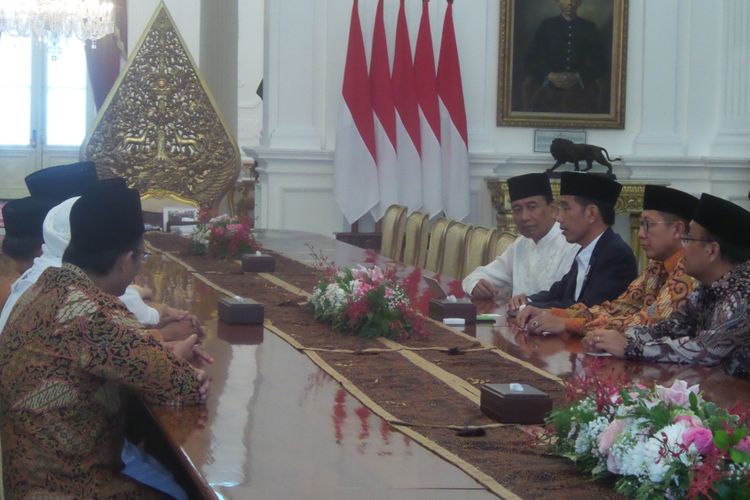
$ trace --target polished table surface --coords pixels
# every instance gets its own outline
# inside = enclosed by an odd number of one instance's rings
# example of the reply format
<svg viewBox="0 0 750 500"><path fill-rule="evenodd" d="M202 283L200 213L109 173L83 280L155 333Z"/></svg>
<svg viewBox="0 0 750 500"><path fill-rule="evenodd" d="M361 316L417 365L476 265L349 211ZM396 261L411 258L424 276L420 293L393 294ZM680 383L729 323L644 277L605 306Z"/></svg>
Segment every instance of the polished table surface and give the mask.
<svg viewBox="0 0 750 500"><path fill-rule="evenodd" d="M154 288L157 300L192 311L205 323L207 334L204 345L217 361L206 368L214 382L207 406L178 408L154 407L149 408L160 428L205 496L214 498L415 499L491 498L495 497L460 470L389 427L302 354L268 330L228 326L217 322L216 305L219 294L173 261L154 253L145 264L137 281ZM579 338L528 336L500 318L495 324L468 325L464 332L564 379L580 372L595 359L582 353ZM701 384L709 399L728 405L738 400L750 403L750 383L725 375L720 369L607 359L605 369L608 373L623 374L636 381L668 383L677 378ZM373 261L381 266L396 265L386 259L324 236L299 232L260 230L255 235L264 247L310 265L314 260L310 248L341 266ZM495 302L477 302L479 311L505 314L505 305ZM400 274L408 274L410 268L400 268ZM8 271L0 262L0 275Z"/></svg>

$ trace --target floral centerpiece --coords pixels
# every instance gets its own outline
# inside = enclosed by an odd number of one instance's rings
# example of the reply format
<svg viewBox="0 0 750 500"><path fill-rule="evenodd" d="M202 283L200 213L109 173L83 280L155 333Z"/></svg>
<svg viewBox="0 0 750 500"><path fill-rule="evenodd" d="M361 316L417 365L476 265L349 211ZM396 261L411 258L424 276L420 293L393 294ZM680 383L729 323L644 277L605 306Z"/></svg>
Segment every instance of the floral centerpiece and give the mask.
<svg viewBox="0 0 750 500"><path fill-rule="evenodd" d="M380 337L393 338L405 338L424 335L423 320L412 306L406 291L399 285L394 270L384 271L376 266L367 267L361 266L338 269L331 266L325 269L325 277L316 285L309 302L316 319L331 323L335 331L370 338Z"/></svg>
<svg viewBox="0 0 750 500"><path fill-rule="evenodd" d="M595 478L614 477L616 490L621 493L638 498L750 498L750 439L747 435L748 414L739 408L727 410L703 399L697 385L689 387L684 380L675 381L670 388L657 385L653 390L640 385L621 386L611 382L581 378L569 385L569 394L576 400L570 406L552 411L547 420L546 436L550 439L552 452L570 459Z"/></svg>
<svg viewBox="0 0 750 500"><path fill-rule="evenodd" d="M198 222L196 230L191 236L194 252L200 254L207 254L212 257L221 259L238 258L244 254L252 252L259 248L251 234L252 220L247 217L231 217L225 214L215 215L213 211L204 207L199 211Z"/></svg>

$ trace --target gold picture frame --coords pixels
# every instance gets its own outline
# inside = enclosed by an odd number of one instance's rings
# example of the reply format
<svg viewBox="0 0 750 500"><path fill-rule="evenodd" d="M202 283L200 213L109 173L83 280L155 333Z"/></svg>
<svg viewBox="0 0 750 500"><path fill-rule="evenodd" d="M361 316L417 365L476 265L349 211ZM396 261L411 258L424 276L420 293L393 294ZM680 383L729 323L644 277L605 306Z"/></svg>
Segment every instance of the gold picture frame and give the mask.
<svg viewBox="0 0 750 500"><path fill-rule="evenodd" d="M624 129L625 124L625 98L628 0L501 0L498 78L497 126Z"/></svg>

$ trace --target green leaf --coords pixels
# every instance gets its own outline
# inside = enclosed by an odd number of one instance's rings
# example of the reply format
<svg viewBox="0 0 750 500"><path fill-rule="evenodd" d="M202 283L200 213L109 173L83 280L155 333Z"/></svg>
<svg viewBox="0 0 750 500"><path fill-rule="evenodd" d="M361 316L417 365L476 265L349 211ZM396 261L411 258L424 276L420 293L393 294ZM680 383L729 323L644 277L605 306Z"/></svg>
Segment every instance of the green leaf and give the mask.
<svg viewBox="0 0 750 500"><path fill-rule="evenodd" d="M732 460L736 463L743 464L750 464L750 454L736 448L730 449L730 456Z"/></svg>
<svg viewBox="0 0 750 500"><path fill-rule="evenodd" d="M727 450L729 447L729 437L725 430L716 430L714 433L714 437L713 441L716 447L722 450Z"/></svg>
<svg viewBox="0 0 750 500"><path fill-rule="evenodd" d="M698 403L698 399L696 394L692 392L690 392L689 397L690 406L693 412L697 414L699 413Z"/></svg>

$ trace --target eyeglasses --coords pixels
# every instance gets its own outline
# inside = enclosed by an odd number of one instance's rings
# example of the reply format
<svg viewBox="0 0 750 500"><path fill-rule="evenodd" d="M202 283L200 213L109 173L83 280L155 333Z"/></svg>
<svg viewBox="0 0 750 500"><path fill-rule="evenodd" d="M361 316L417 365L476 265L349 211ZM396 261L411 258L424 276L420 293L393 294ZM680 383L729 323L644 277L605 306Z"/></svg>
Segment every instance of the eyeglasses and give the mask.
<svg viewBox="0 0 750 500"><path fill-rule="evenodd" d="M681 241L683 246L687 246L691 241L707 243L710 243L714 241L709 239L699 238L692 237L688 235L684 235L681 237Z"/></svg>
<svg viewBox="0 0 750 500"><path fill-rule="evenodd" d="M151 252L147 251L142 251L138 250L137 252L136 250L136 255L140 255L140 257L141 261L145 261L151 254Z"/></svg>
<svg viewBox="0 0 750 500"><path fill-rule="evenodd" d="M647 232L649 232L650 228L655 225L662 224L667 224L665 225L674 224L674 222L672 221L652 221L645 219L641 220L639 224L641 228L642 228Z"/></svg>

